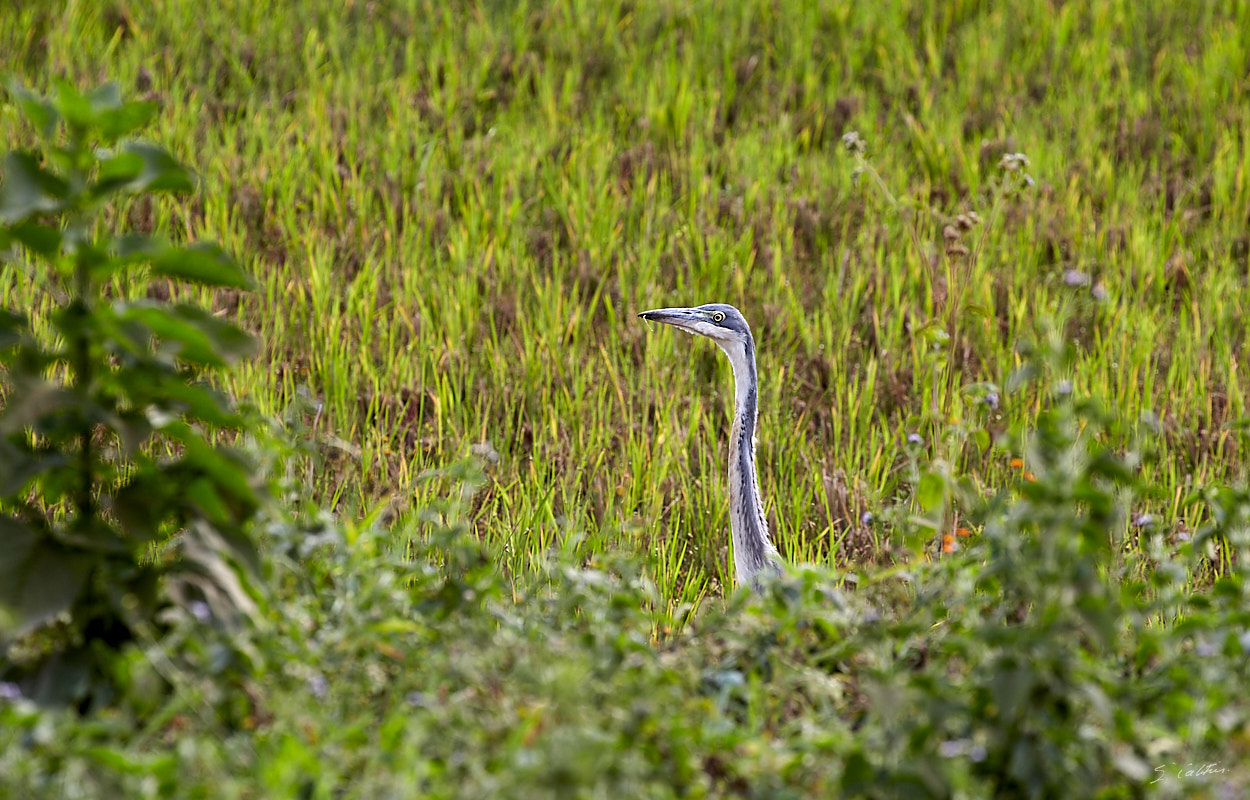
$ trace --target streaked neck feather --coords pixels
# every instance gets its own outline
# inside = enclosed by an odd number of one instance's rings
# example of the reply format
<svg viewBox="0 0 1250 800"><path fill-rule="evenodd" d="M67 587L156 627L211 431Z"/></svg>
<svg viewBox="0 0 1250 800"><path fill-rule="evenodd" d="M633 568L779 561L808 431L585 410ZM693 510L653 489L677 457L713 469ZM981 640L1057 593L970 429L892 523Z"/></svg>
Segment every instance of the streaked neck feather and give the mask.
<svg viewBox="0 0 1250 800"><path fill-rule="evenodd" d="M731 531L737 580L740 585L746 584L758 588L757 576L764 571L777 572L777 552L771 541L759 491L754 458L754 438L758 411L757 382L753 343L748 342L717 342L730 358L735 380L735 408L729 448L729 486Z"/></svg>

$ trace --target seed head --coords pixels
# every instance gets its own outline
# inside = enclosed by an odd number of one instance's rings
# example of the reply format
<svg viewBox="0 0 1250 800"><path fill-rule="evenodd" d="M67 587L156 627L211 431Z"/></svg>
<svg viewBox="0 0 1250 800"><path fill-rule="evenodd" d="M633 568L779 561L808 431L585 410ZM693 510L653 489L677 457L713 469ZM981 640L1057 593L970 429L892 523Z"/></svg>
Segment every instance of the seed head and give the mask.
<svg viewBox="0 0 1250 800"><path fill-rule="evenodd" d="M843 146L848 152L857 153L863 153L866 148L866 141L861 137L857 131L851 131L844 134L842 138Z"/></svg>

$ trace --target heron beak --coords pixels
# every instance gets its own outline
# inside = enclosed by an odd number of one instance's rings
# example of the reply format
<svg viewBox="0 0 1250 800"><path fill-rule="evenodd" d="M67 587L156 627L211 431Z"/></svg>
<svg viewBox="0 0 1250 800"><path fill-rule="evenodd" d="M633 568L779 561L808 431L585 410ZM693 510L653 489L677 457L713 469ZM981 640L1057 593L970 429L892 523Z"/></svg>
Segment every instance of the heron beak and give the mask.
<svg viewBox="0 0 1250 800"><path fill-rule="evenodd" d="M696 322L706 322L702 314L690 308L674 307L676 308L660 308L642 312L637 315L644 320L668 324L692 333L697 332L692 328Z"/></svg>

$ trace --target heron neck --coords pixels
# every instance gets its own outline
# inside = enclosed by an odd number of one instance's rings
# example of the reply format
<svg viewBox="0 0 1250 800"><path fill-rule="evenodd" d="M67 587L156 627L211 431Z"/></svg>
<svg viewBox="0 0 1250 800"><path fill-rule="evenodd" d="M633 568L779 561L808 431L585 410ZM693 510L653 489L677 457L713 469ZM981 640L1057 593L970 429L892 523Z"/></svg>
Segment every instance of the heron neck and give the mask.
<svg viewBox="0 0 1250 800"><path fill-rule="evenodd" d="M755 577L763 570L777 568L773 559L776 551L770 540L755 468L754 441L758 410L758 384L753 343L749 340L744 343L733 343L722 347L729 356L733 368L735 383L735 411L729 446L729 486L731 531L738 584L755 584Z"/></svg>

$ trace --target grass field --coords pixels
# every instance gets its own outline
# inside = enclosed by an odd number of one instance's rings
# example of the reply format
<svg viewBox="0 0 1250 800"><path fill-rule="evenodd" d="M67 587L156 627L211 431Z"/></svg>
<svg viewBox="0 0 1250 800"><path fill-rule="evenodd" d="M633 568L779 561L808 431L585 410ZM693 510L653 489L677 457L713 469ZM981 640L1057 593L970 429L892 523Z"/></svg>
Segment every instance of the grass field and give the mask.
<svg viewBox="0 0 1250 800"><path fill-rule="evenodd" d="M85 90L109 79L162 107L144 132L199 172L198 192L107 207L87 250L70 215L88 212L99 186L133 197L157 157L95 153L72 134L61 156L24 126L11 96L0 108L0 150L44 148L5 160L0 183L0 445L0 516L0 796L169 798L616 797L1233 798L1250 787L1250 551L1244 303L1250 255L1250 2L1071 2L557 2L16 0L0 8L0 71L44 94L61 78ZM762 381L758 457L769 520L790 571L757 593L731 590L725 462L733 396L727 360L713 345L637 319L645 308L732 302L754 326ZM199 441L200 430L249 428L183 382L244 345L198 312L166 304L172 293L254 332L261 355L224 374L229 393L289 427L241 440L257 462L233 461ZM121 229L223 243L256 279L257 291L189 289L153 274L212 284L190 254L151 249L125 263L106 235ZM44 164L66 171L71 183L39 182ZM100 158L109 179L93 185L85 166ZM91 107L68 91L47 108ZM100 290L91 274L125 275ZM178 350L205 329L210 344Z"/></svg>
<svg viewBox="0 0 1250 800"><path fill-rule="evenodd" d="M505 544L513 569L528 570L548 547L580 535L586 555L615 548L646 553L670 602L724 591L730 582L724 468L732 392L727 363L713 346L643 324L636 311L720 300L740 306L757 333L762 383L760 474L776 539L789 560L851 564L888 559L889 532L860 522L906 493L907 433L922 433L925 453L991 486L1015 479L1002 456L929 444L952 416L994 433L1037 413L1037 393L1006 395L993 413L959 387L1008 381L1022 344L1058 329L1079 347L1069 376L1080 392L1103 397L1131 427L1157 420L1159 457L1146 477L1166 489L1150 509L1170 526L1193 525L1183 499L1193 486L1245 477L1244 440L1231 423L1245 415L1245 293L1250 245L1250 6L1243 3L977 3L630 2L490 3L367 2L19 2L0 15L0 70L39 88L58 75L87 86L108 78L164 104L153 136L201 173L203 192L190 200L130 207L132 225L223 241L259 280L257 293L208 298L262 338L263 355L234 374L231 391L268 413L281 413L303 390L325 406L306 418L326 450L311 496L346 512L421 504L447 487L418 477L471 451L491 454L488 485L474 500L478 535ZM1001 155L1024 152L1035 185L994 205ZM840 144L852 129L867 140L867 159L899 201L894 208ZM943 231L960 214L976 211L982 221L960 240L972 254L948 256ZM0 290L5 305L29 305L37 287L8 272ZM949 350L921 334L954 318L956 335ZM16 115L6 108L0 121L4 149L20 143Z"/></svg>

